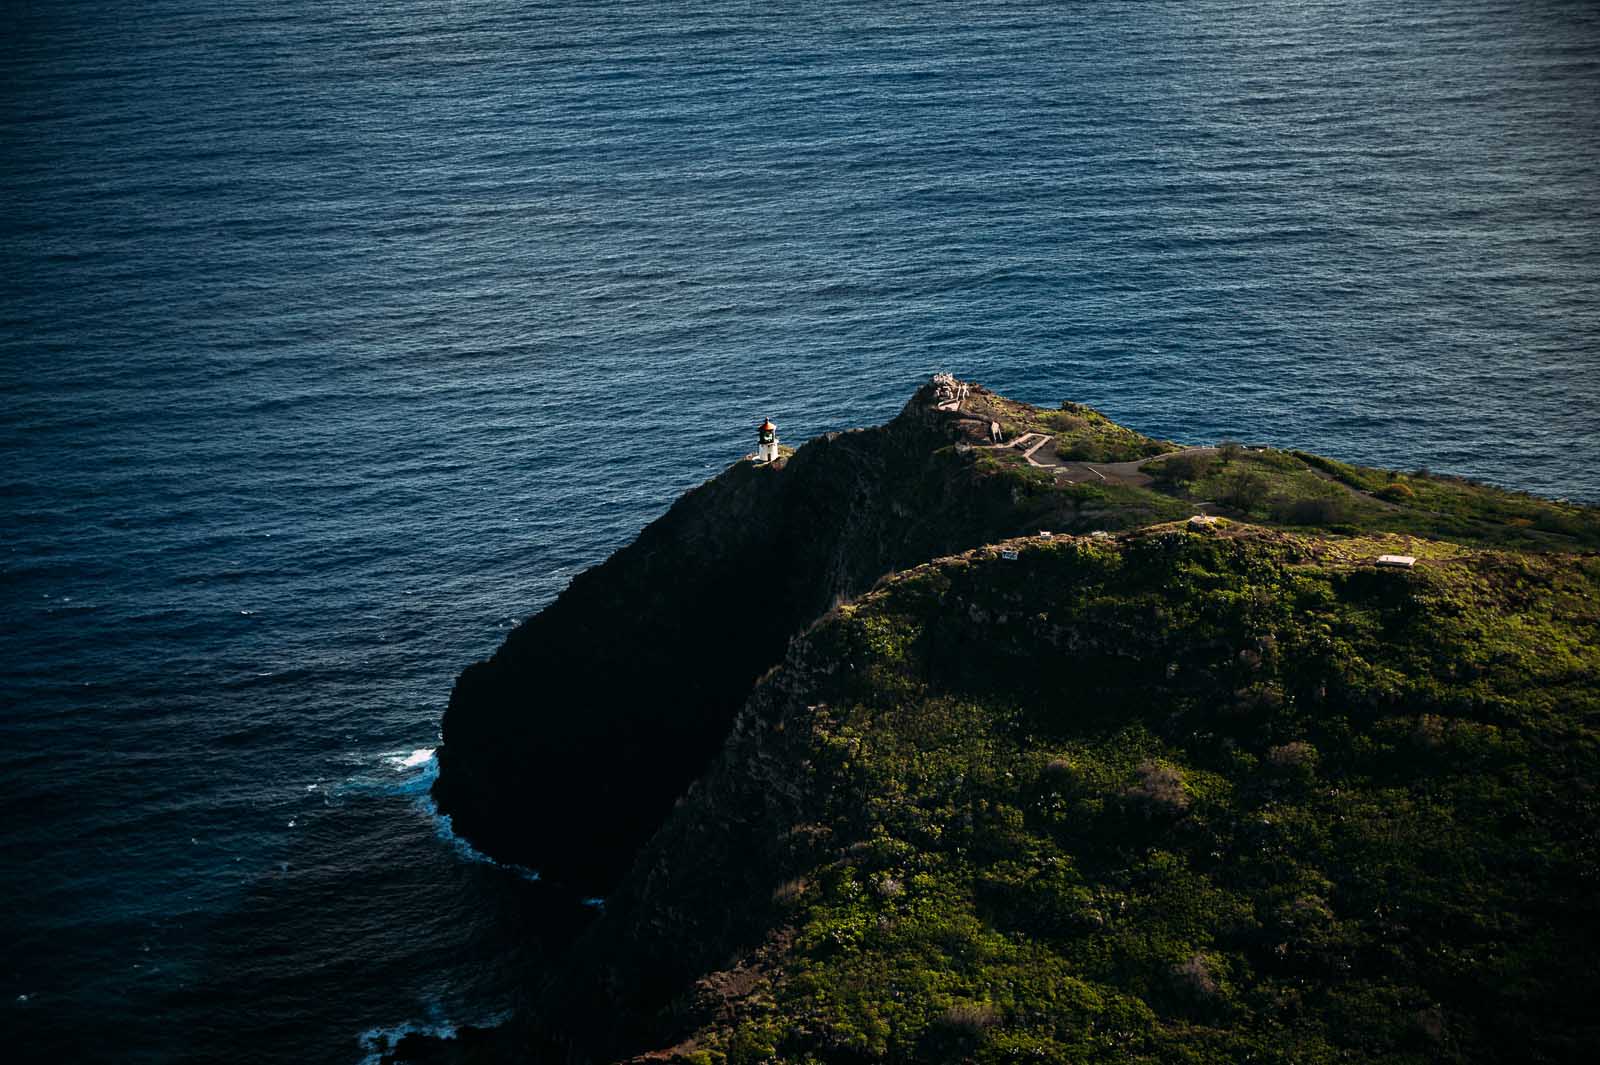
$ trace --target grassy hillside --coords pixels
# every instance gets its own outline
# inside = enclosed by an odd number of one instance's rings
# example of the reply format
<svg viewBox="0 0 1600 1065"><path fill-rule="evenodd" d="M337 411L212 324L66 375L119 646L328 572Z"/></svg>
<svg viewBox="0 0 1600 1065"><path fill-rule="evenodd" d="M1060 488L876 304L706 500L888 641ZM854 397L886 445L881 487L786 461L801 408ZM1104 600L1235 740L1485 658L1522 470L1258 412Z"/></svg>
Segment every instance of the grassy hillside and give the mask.
<svg viewBox="0 0 1600 1065"><path fill-rule="evenodd" d="M1600 1034L1589 1003L1597 985L1600 792L1600 559L1481 551L1414 541L1415 571L1377 571L1366 562L1395 541L1338 541L1228 525L1212 531L1160 526L1116 541L1054 538L1012 542L1016 561L984 549L905 572L818 624L753 701L722 761L677 813L622 895L610 920L649 952L651 914L676 913L688 928L699 905L751 910L720 966L659 1018L678 1041L665 1056L693 1062L1058 1061L1577 1061ZM693 863L728 859L692 841L713 831L758 871L722 881L740 892L699 902L718 882ZM740 844L783 835L786 847Z"/></svg>
<svg viewBox="0 0 1600 1065"><path fill-rule="evenodd" d="M451 1042L413 1040L405 1060L680 1061L684 1063L1584 1061L1600 1032L1588 1003L1600 981L1600 748L1600 511L1425 473L1371 470L1292 450L1181 446L1146 437L1076 403L1045 411L972 386L956 411L930 385L884 428L819 437L770 467L739 463L696 490L461 676L446 715L436 798L477 846L607 898L603 912L511 1026ZM1384 552L1417 556L1414 570L1375 569Z"/></svg>
<svg viewBox="0 0 1600 1065"><path fill-rule="evenodd" d="M1009 439L1033 432L1052 437L1047 456L1076 465L1080 479L1087 464L1112 472L1108 480L1094 475L1073 484L1005 449L979 451L974 460L988 475L1009 477L1021 492L1035 493L1039 518L1063 529L1078 528L1082 516L1100 516L1106 529L1124 529L1185 516L1199 509L1284 528L1315 528L1348 535L1363 532L1395 532L1476 545L1548 550L1600 550L1600 511L1593 507L1552 500L1424 470L1405 472L1361 467L1296 450L1247 448L1227 443L1201 454L1176 454L1177 445L1139 435L1081 404L1065 403L1054 412L978 390L965 408L977 419L996 421ZM1137 470L1115 472L1114 465L1144 460Z"/></svg>

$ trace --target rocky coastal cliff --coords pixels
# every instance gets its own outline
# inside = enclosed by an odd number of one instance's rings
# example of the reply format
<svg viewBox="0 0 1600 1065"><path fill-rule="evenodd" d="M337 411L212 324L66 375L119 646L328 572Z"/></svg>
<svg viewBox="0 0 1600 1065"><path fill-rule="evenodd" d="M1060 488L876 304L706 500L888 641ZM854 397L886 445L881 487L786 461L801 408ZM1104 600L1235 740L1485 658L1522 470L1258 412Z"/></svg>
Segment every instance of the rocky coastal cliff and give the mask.
<svg viewBox="0 0 1600 1065"><path fill-rule="evenodd" d="M1012 475L1016 468L960 446L986 437L991 412L1016 432L1016 418L988 406L981 390L968 401L986 417L940 410L927 387L884 427L825 435L774 465L742 461L688 494L607 562L579 576L552 605L514 630L492 659L469 667L459 678L446 713L436 798L458 832L501 860L524 864L596 891L607 890L717 750L755 679L780 659L788 640L834 604L860 594L887 572L1046 524L1059 528L1122 527L1146 515L1137 508L1109 509L1093 494L1060 493ZM1165 446L1101 421L1120 454L1157 453Z"/></svg>
<svg viewBox="0 0 1600 1065"><path fill-rule="evenodd" d="M1594 958L1600 769L1600 514L1436 476L1367 470L1291 451L1176 450L1073 405L1044 412L973 388L957 411L926 387L884 428L825 436L770 467L741 462L700 488L461 676L446 716L437 799L462 832L496 857L535 866L608 895L606 910L515 1026L444 1049L471 1060L896 1061L1577 1060L1596 1035L1585 998L1600 979ZM1381 554L1414 557L1411 569L1375 568Z"/></svg>

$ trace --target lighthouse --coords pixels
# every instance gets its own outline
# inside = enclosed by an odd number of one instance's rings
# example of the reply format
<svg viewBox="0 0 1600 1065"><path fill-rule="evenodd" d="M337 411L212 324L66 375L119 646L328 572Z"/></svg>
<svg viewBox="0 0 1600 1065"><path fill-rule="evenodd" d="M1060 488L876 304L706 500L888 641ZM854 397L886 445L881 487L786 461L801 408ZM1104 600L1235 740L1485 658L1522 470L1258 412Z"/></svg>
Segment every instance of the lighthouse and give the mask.
<svg viewBox="0 0 1600 1065"><path fill-rule="evenodd" d="M758 431L758 448L756 454L756 462L771 462L779 458L778 444L775 425L769 420L764 420Z"/></svg>

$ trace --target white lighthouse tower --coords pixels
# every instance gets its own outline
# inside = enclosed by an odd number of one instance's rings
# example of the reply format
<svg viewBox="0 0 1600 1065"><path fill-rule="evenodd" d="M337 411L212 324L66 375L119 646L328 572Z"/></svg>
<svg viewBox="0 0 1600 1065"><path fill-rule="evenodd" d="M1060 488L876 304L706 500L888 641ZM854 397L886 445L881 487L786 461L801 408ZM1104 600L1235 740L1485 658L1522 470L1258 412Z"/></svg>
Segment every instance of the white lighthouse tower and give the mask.
<svg viewBox="0 0 1600 1065"><path fill-rule="evenodd" d="M769 420L764 420L758 431L758 448L756 454L756 461L765 463L775 461L779 456L778 444L775 425Z"/></svg>

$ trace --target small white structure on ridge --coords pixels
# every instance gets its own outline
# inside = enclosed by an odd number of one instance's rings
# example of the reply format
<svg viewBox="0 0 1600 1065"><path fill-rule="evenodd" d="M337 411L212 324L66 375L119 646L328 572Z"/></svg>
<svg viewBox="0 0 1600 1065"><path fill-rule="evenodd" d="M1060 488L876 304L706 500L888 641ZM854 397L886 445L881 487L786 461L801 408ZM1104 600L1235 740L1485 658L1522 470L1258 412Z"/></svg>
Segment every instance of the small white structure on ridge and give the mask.
<svg viewBox="0 0 1600 1065"><path fill-rule="evenodd" d="M959 410L963 402L967 399L971 385L959 381L948 373L936 373L932 378L935 395L935 406L939 409L950 411Z"/></svg>
<svg viewBox="0 0 1600 1065"><path fill-rule="evenodd" d="M775 426L769 419L765 419L758 430L758 448L756 454L756 462L772 462L779 457L778 443Z"/></svg>
<svg viewBox="0 0 1600 1065"><path fill-rule="evenodd" d="M1386 554L1379 557L1376 561L1376 565L1384 567L1401 568L1412 568L1417 560L1414 556Z"/></svg>

